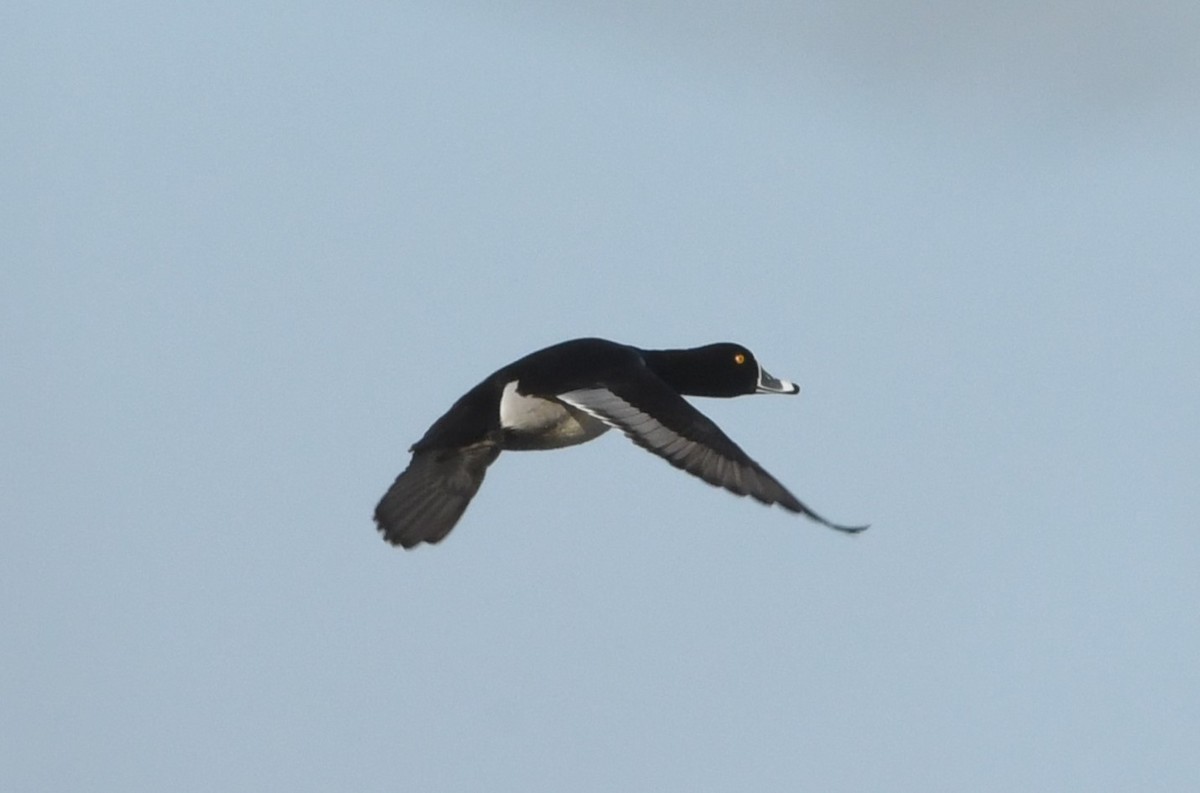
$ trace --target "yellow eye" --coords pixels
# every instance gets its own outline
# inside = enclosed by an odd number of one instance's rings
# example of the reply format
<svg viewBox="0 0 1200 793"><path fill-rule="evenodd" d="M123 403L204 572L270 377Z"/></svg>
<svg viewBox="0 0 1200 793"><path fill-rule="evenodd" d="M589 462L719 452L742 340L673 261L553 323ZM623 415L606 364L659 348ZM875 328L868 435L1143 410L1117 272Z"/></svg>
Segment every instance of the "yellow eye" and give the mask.
<svg viewBox="0 0 1200 793"><path fill-rule="evenodd" d="M740 365L745 363L746 357L744 353L738 353L734 355L734 360L736 364Z"/></svg>

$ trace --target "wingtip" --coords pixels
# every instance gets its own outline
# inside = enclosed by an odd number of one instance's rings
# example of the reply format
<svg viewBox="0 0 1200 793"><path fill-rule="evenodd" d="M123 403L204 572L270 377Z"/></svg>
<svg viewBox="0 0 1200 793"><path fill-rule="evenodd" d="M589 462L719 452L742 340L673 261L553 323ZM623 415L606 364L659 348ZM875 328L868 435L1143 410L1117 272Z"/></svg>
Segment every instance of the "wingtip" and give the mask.
<svg viewBox="0 0 1200 793"><path fill-rule="evenodd" d="M804 515L815 522L834 530L848 534L858 534L870 528L871 524L853 525L848 525L838 524L831 521L816 513L797 500L796 503L800 508L791 510ZM783 505L790 509L792 505Z"/></svg>
<svg viewBox="0 0 1200 793"><path fill-rule="evenodd" d="M382 501L374 517L376 529L382 539L392 546L406 550L412 550L423 544L434 545L442 541L457 522L465 505L460 509L455 507L451 517L428 512L429 502L415 504L412 512L403 514L395 511L387 512Z"/></svg>
<svg viewBox="0 0 1200 793"><path fill-rule="evenodd" d="M814 513L808 512L807 514L810 518L827 527L840 532L853 535L860 533L869 529L871 524L854 525L852 526L834 523L825 519Z"/></svg>
<svg viewBox="0 0 1200 793"><path fill-rule="evenodd" d="M377 515L375 521L376 525L376 529L382 539L392 546L406 550L410 550L416 547L422 543L429 541L419 537L414 538L406 535L394 527L386 525Z"/></svg>

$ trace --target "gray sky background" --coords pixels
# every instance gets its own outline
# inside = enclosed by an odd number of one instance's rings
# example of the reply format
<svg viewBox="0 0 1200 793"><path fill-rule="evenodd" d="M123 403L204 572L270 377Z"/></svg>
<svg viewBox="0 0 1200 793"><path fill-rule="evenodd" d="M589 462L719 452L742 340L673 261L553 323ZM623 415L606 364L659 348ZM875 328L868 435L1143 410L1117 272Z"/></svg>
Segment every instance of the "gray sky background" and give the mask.
<svg viewBox="0 0 1200 793"><path fill-rule="evenodd" d="M10 4L0 15L0 233L1 479L0 789L7 791L489 790L1180 791L1200 788L1200 15L1196 3L754 3L408 4ZM653 347L737 340L802 389L800 397L697 401L733 438L820 513L874 528L853 539L702 485L614 435L555 454L505 454L456 531L440 546L404 554L377 539L370 511L430 422L492 369L543 345L584 334Z"/></svg>

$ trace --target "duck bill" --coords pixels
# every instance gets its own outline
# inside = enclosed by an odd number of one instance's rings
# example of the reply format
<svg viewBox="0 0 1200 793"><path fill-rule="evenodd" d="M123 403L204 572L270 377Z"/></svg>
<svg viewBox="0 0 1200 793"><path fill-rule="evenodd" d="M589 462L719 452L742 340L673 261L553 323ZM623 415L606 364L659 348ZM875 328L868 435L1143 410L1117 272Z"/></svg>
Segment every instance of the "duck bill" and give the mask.
<svg viewBox="0 0 1200 793"><path fill-rule="evenodd" d="M758 380L755 393L789 394L795 394L799 392L799 386L789 381L778 379L772 376L760 367Z"/></svg>

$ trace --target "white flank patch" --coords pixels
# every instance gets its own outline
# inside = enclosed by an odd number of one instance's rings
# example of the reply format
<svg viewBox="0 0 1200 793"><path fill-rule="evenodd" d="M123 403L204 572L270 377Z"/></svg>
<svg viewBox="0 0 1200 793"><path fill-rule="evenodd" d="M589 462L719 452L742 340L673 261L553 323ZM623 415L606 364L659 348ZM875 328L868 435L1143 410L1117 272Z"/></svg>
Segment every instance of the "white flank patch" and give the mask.
<svg viewBox="0 0 1200 793"><path fill-rule="evenodd" d="M565 416L566 412L562 406L542 398L522 395L517 390L519 381L514 380L505 385L499 405L500 422L502 427L519 432L536 433L557 426Z"/></svg>

